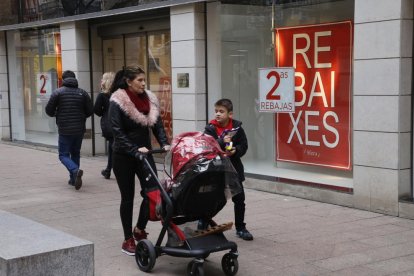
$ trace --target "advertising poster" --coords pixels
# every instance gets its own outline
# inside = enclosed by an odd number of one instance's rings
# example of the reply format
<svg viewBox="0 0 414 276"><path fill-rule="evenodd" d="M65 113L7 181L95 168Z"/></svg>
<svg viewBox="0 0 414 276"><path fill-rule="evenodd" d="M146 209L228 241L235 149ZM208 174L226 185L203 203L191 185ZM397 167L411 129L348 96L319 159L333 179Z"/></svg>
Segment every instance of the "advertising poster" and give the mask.
<svg viewBox="0 0 414 276"><path fill-rule="evenodd" d="M351 170L351 98L352 52L353 39L352 22L337 22L325 24L279 28L275 29L276 41L276 67L295 67L295 113L281 113L276 115L276 160L305 164L329 167L346 170Z"/></svg>

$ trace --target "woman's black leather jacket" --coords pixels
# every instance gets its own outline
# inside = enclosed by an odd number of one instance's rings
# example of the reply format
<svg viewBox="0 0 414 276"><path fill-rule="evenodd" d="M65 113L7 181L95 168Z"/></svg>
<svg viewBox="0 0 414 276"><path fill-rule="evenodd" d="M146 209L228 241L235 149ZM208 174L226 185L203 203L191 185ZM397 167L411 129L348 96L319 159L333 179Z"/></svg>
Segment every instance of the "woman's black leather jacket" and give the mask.
<svg viewBox="0 0 414 276"><path fill-rule="evenodd" d="M113 151L117 153L126 154L132 156L136 155L138 148L143 147L151 149L151 142L150 131L151 129L161 147L168 145L168 141L160 115L158 99L156 97L153 93L147 90L146 92L150 101L150 112L146 115L138 111L135 106L129 98L124 89L119 89L113 93L110 99L109 115L111 128L114 138Z"/></svg>

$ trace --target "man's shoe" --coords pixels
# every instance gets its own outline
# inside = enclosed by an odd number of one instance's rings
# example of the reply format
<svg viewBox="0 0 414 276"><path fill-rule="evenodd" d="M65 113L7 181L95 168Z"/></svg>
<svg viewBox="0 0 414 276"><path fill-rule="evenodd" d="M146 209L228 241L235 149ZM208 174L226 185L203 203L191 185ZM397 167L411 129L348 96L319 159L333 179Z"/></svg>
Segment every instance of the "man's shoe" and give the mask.
<svg viewBox="0 0 414 276"><path fill-rule="evenodd" d="M244 240L253 240L253 237L251 233L246 229L241 229L243 230L236 231L237 236L243 239Z"/></svg>
<svg viewBox="0 0 414 276"><path fill-rule="evenodd" d="M126 254L130 256L134 256L135 254L136 245L135 244L134 238L129 238L131 239L126 240L122 243L122 247L121 251Z"/></svg>
<svg viewBox="0 0 414 276"><path fill-rule="evenodd" d="M198 222L197 226L197 230L206 230L208 228L209 224L208 222L202 219L201 218Z"/></svg>
<svg viewBox="0 0 414 276"><path fill-rule="evenodd" d="M143 239L147 239L147 237L148 233L144 232L146 231L144 230L139 231L141 232L135 231L139 228L135 227L133 232L133 236L134 238L137 242Z"/></svg>
<svg viewBox="0 0 414 276"><path fill-rule="evenodd" d="M110 176L111 172L105 169L101 171L101 175L104 176L105 179L110 179Z"/></svg>
<svg viewBox="0 0 414 276"><path fill-rule="evenodd" d="M82 184L82 182L83 170L80 169L76 171L74 175L75 179L74 185L76 190L79 190L81 188Z"/></svg>

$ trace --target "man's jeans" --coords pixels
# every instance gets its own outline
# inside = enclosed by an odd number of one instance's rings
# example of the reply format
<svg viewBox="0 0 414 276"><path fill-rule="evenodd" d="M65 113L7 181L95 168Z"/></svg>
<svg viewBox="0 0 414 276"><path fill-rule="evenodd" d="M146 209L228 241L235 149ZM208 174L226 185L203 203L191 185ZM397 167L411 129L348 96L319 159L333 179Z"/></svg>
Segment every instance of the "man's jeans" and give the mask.
<svg viewBox="0 0 414 276"><path fill-rule="evenodd" d="M80 163L80 151L82 143L83 138L83 134L78 135L59 135L58 148L59 146L59 158L62 163L67 169L69 172L71 182L74 183L74 173L79 169Z"/></svg>

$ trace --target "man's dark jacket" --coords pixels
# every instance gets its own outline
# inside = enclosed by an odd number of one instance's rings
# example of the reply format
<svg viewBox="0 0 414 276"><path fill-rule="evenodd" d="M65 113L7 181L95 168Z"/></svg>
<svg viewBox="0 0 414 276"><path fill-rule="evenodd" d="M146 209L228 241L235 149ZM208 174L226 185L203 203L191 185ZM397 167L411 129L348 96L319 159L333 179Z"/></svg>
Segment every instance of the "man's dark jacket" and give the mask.
<svg viewBox="0 0 414 276"><path fill-rule="evenodd" d="M52 94L45 108L46 114L51 117L56 117L56 121L58 128L59 135L79 135L85 133L85 120L93 114L93 107L92 102L88 94L83 90L78 87L78 83L76 79L70 77L63 80L63 86L55 90Z"/></svg>
<svg viewBox="0 0 414 276"><path fill-rule="evenodd" d="M244 156L247 151L248 147L248 143L246 135L242 127L241 128L242 122L233 119L232 124L233 122L233 128L239 127L238 132L232 137L233 147L237 148L234 155L230 156L230 159L239 176L239 179L242 183L245 179L244 172L244 167L240 157ZM208 124L205 128L204 134L205 133L214 137L219 144L222 150L225 150L225 143L222 138L217 135L215 127L213 124Z"/></svg>

